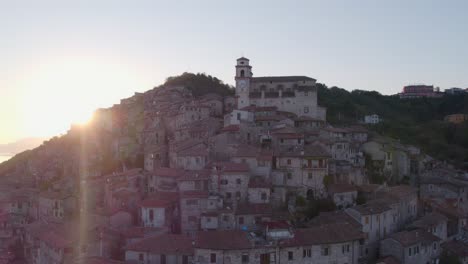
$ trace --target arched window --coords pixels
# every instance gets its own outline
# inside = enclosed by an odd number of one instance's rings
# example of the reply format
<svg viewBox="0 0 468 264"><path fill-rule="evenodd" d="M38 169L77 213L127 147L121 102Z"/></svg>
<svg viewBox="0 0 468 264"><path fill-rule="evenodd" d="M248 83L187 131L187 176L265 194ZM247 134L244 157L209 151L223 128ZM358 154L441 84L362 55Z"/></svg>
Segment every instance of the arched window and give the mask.
<svg viewBox="0 0 468 264"><path fill-rule="evenodd" d="M244 70L241 70L240 72L240 76L243 77L244 77L245 73Z"/></svg>

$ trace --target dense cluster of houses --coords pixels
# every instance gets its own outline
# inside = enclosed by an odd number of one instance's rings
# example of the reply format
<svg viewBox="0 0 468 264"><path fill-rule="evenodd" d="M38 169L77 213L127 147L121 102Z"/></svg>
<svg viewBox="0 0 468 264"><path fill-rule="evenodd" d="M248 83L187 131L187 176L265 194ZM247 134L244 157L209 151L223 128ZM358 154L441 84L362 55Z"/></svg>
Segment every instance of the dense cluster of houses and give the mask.
<svg viewBox="0 0 468 264"><path fill-rule="evenodd" d="M468 249L467 222L468 176L435 162L415 148L390 139L373 136L362 126L333 127L325 122L325 109L318 105L314 79L302 76L270 77L252 77L248 58L239 58L236 67L236 96L222 96L210 94L195 98L185 87L163 87L123 100L119 109L127 109L125 133L111 144L116 155L131 156L141 147L143 167L105 174L84 165L83 177L76 181L63 181L46 187L9 189L0 191L0 254L6 258L10 254L21 254L26 263L135 263L140 264L269 263L330 263L341 264L364 263L437 263L442 251L455 255L466 263ZM311 201L330 200L337 209L299 222L292 216L300 209L299 198ZM113 114L103 110L98 117L100 129L111 133L120 124ZM370 184L369 173L383 177L388 184Z"/></svg>

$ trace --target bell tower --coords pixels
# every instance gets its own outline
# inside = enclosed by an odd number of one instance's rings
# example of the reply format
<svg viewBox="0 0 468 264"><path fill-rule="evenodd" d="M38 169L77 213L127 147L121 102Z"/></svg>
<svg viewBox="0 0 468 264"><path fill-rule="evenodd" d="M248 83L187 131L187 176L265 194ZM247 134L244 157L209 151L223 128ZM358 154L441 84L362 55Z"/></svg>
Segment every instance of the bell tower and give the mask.
<svg viewBox="0 0 468 264"><path fill-rule="evenodd" d="M237 108L240 109L250 105L249 99L250 87L250 80L252 76L252 66L249 65L249 59L244 57L240 57L242 58L237 59L236 70L235 81L236 79L236 86Z"/></svg>

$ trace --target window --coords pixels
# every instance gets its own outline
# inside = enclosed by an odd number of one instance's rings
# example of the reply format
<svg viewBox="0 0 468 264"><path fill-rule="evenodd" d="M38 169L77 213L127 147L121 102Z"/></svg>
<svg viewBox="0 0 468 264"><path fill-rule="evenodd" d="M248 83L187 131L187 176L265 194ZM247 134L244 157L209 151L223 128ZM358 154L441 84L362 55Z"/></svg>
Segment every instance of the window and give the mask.
<svg viewBox="0 0 468 264"><path fill-rule="evenodd" d="M182 260L182 264L188 264L188 256L184 255L183 254Z"/></svg>
<svg viewBox="0 0 468 264"><path fill-rule="evenodd" d="M247 254L242 254L242 258L240 259L242 259L242 263L248 263L249 261L249 255Z"/></svg>
<svg viewBox="0 0 468 264"><path fill-rule="evenodd" d="M261 192L261 200L267 200L267 194L263 192L262 194Z"/></svg>
<svg viewBox="0 0 468 264"><path fill-rule="evenodd" d="M306 257L310 258L311 256L311 249L303 249L303 258L307 258Z"/></svg>
<svg viewBox="0 0 468 264"><path fill-rule="evenodd" d="M304 107L304 113L308 113L309 111L309 107Z"/></svg>
<svg viewBox="0 0 468 264"><path fill-rule="evenodd" d="M329 247L322 247L321 252L322 256L328 256L329 254Z"/></svg>
<svg viewBox="0 0 468 264"><path fill-rule="evenodd" d="M198 200L192 200L194 199L190 200L186 200L186 205L190 206L194 205L198 205Z"/></svg>
<svg viewBox="0 0 468 264"><path fill-rule="evenodd" d="M308 174L308 179L312 179L313 175L310 171Z"/></svg>
<svg viewBox="0 0 468 264"><path fill-rule="evenodd" d="M151 208L149 211L149 217L150 221L153 221L154 219L154 212Z"/></svg>
<svg viewBox="0 0 468 264"><path fill-rule="evenodd" d="M210 262L212 263L216 263L216 254L215 253L211 253L210 256Z"/></svg>
<svg viewBox="0 0 468 264"><path fill-rule="evenodd" d="M287 174L287 179L292 179L292 175L289 171Z"/></svg>
<svg viewBox="0 0 468 264"><path fill-rule="evenodd" d="M365 218L365 224L369 224L369 218L367 215Z"/></svg>
<svg viewBox="0 0 468 264"><path fill-rule="evenodd" d="M293 252L292 251L288 251L288 260L290 261L294 259L293 256Z"/></svg>
<svg viewBox="0 0 468 264"><path fill-rule="evenodd" d="M291 159L288 159L287 161L287 165L291 165Z"/></svg>
<svg viewBox="0 0 468 264"><path fill-rule="evenodd" d="M223 216L223 221L227 222L228 220L229 222L229 217L226 215Z"/></svg>
<svg viewBox="0 0 468 264"><path fill-rule="evenodd" d="M236 181L237 184L241 184L241 179L239 178L237 178ZM245 160L244 159L244 161L245 161Z"/></svg>
<svg viewBox="0 0 468 264"><path fill-rule="evenodd" d="M412 254L412 249L410 248L408 248L408 256L411 256Z"/></svg>
<svg viewBox="0 0 468 264"><path fill-rule="evenodd" d="M188 222L195 223L197 222L197 217L195 216L188 216Z"/></svg>
<svg viewBox="0 0 468 264"><path fill-rule="evenodd" d="M238 223L239 225L243 225L244 223L244 217L239 217L238 219Z"/></svg>
<svg viewBox="0 0 468 264"><path fill-rule="evenodd" d="M139 261L144 261L144 257L143 253L140 253L139 256Z"/></svg>
<svg viewBox="0 0 468 264"><path fill-rule="evenodd" d="M226 194L226 199L231 199L231 194L232 193L228 192Z"/></svg>
<svg viewBox="0 0 468 264"><path fill-rule="evenodd" d="M237 113L237 120L241 120L241 113Z"/></svg>
<svg viewBox="0 0 468 264"><path fill-rule="evenodd" d="M166 255L162 254L161 256L160 254L160 264L166 264Z"/></svg>
<svg viewBox="0 0 468 264"><path fill-rule="evenodd" d="M245 76L245 72L246 71L242 70L240 72L240 77L244 77ZM242 62L242 64L243 64L243 63Z"/></svg>
<svg viewBox="0 0 468 264"><path fill-rule="evenodd" d="M433 243L433 250L436 250L437 248L437 243Z"/></svg>
<svg viewBox="0 0 468 264"><path fill-rule="evenodd" d="M308 92L305 92L304 95L307 96L308 96Z"/></svg>
<svg viewBox="0 0 468 264"><path fill-rule="evenodd" d="M220 184L223 185L227 185L228 183L228 181L223 179L223 180L220 181Z"/></svg>
<svg viewBox="0 0 468 264"><path fill-rule="evenodd" d="M236 193L236 198L239 199L241 198L241 194L238 190Z"/></svg>

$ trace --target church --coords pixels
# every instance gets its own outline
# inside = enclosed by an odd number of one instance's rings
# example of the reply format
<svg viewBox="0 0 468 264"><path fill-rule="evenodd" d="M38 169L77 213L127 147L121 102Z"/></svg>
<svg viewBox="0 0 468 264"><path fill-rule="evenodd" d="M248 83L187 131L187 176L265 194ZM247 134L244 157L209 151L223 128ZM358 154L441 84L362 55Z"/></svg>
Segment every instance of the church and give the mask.
<svg viewBox="0 0 468 264"><path fill-rule="evenodd" d="M326 117L326 108L318 106L317 101L317 95L316 80L306 76L275 76L253 77L252 71L252 67L249 63L249 59L242 57L237 59L235 81L236 79L236 89L237 105L238 109L253 105L262 107L267 106L274 106L280 111L290 112L294 113L298 116L304 116L315 119L325 121Z"/></svg>

